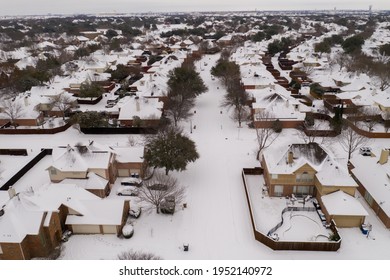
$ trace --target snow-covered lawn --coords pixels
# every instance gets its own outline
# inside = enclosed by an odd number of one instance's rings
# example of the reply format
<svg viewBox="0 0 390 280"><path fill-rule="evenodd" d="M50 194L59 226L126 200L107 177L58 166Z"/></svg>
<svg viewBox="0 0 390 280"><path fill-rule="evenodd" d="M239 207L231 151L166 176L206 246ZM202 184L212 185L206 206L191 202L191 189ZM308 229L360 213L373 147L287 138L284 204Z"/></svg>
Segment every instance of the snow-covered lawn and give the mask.
<svg viewBox="0 0 390 280"><path fill-rule="evenodd" d="M380 123L375 123L371 129L370 132L380 132L382 133L387 132L385 127L384 124ZM369 124L368 122L360 121L356 123L356 126L363 130L369 131Z"/></svg>
<svg viewBox="0 0 390 280"><path fill-rule="evenodd" d="M196 113L192 119L192 126L197 125L190 134L190 121L181 123L185 131L196 143L200 159L189 165L185 172L171 172L187 190L186 200L187 208L178 207L174 215L157 214L153 211L142 213L139 219L133 220L134 236L129 239L121 239L114 235L73 235L64 245L62 259L116 259L119 253L131 249L136 251L151 252L164 259L377 259L390 259L390 233L375 216L374 212L365 204L363 204L370 214L369 221L373 226L372 237L367 239L357 228L340 230L343 240L339 252L327 252L273 251L254 239L241 175L242 167L252 168L260 165L255 159L256 143L255 132L247 127L237 128L237 124L232 121L229 114L219 106L225 92L217 80L211 80L210 69L218 58L218 55L204 57L202 61L208 63L201 75L210 90L199 96L196 103ZM128 141L128 135L85 135L72 128L64 132L53 135L0 135L0 145L15 148L28 148L38 152L43 147L48 148L60 145L74 144L82 141L93 140L103 144L125 146ZM289 144L302 142L296 130L284 129L273 145ZM335 140L328 148L339 158L346 160L346 154ZM263 222L267 230L280 221L281 210L272 208L268 211L275 211L275 218ZM189 243L189 252L183 252L183 243ZM386 144L386 140L375 140L376 143ZM109 199L121 199L113 193ZM42 172L37 172L35 176L43 176ZM27 181L23 185L30 186L31 182ZM12 164L13 169L19 168Z"/></svg>
<svg viewBox="0 0 390 280"><path fill-rule="evenodd" d="M13 175L33 158L37 154L33 154L28 151L28 155L26 156L18 156L4 155L0 155L0 186L1 186L9 180ZM2 145L1 148L6 148L6 147Z"/></svg>

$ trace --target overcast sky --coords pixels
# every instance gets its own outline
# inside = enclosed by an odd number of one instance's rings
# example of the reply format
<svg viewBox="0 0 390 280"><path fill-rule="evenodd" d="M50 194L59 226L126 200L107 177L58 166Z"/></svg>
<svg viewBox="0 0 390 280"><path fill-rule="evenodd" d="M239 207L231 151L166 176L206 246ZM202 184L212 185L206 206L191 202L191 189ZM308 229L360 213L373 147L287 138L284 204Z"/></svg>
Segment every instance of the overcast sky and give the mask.
<svg viewBox="0 0 390 280"><path fill-rule="evenodd" d="M368 9L369 5L373 5L373 10L390 10L390 0L321 0L239 0L137 0L1 0L0 11L0 15L39 15L51 13L56 14L91 13L107 13L118 12L122 13L145 12L151 11L156 12L195 11L210 11L245 10L295 10L308 9L312 10L327 9L364 9Z"/></svg>

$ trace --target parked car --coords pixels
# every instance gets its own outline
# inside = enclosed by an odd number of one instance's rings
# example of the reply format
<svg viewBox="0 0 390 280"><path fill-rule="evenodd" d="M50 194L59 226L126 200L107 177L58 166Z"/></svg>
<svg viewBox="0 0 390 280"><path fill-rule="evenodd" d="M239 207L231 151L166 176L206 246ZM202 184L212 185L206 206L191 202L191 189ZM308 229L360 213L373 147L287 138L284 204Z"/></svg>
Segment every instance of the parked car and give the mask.
<svg viewBox="0 0 390 280"><path fill-rule="evenodd" d="M140 187L142 184L142 180L140 178L130 177L129 178L125 178L121 180L121 185L128 186L133 186Z"/></svg>
<svg viewBox="0 0 390 280"><path fill-rule="evenodd" d="M115 103L107 103L109 104L105 105L105 108L112 108L117 104Z"/></svg>
<svg viewBox="0 0 390 280"><path fill-rule="evenodd" d="M361 155L366 156L371 156L371 148L369 147L361 147L359 151Z"/></svg>
<svg viewBox="0 0 390 280"><path fill-rule="evenodd" d="M138 196L139 192L139 189L137 187L133 186L122 186L120 187L119 187L116 193L120 196Z"/></svg>
<svg viewBox="0 0 390 280"><path fill-rule="evenodd" d="M166 214L174 214L175 210L175 197L173 196L168 196L166 197L165 197L163 202L161 203L160 208L161 213Z"/></svg>

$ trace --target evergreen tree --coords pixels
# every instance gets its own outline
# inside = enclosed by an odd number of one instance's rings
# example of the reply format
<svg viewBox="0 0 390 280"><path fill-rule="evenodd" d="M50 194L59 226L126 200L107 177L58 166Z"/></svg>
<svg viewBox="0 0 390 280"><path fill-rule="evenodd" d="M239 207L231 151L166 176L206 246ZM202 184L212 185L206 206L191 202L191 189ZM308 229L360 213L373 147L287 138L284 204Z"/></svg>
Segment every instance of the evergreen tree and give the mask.
<svg viewBox="0 0 390 280"><path fill-rule="evenodd" d="M167 176L168 172L174 170L181 171L185 170L188 163L194 161L199 158L195 143L176 128L172 127L169 127L165 130L160 132L147 140L145 158L149 165L155 168L164 168Z"/></svg>

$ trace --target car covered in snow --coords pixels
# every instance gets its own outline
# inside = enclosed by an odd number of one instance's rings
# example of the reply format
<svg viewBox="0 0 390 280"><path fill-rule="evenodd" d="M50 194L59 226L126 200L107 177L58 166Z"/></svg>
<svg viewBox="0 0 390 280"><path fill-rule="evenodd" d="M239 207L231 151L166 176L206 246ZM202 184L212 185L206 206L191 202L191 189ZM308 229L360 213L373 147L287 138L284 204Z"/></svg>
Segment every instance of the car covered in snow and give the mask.
<svg viewBox="0 0 390 280"><path fill-rule="evenodd" d="M140 178L130 177L129 178L125 178L121 180L121 185L126 186L133 186L140 187L142 184L142 180Z"/></svg>
<svg viewBox="0 0 390 280"><path fill-rule="evenodd" d="M138 196L139 192L139 189L137 187L133 186L120 186L116 192L118 196Z"/></svg>

